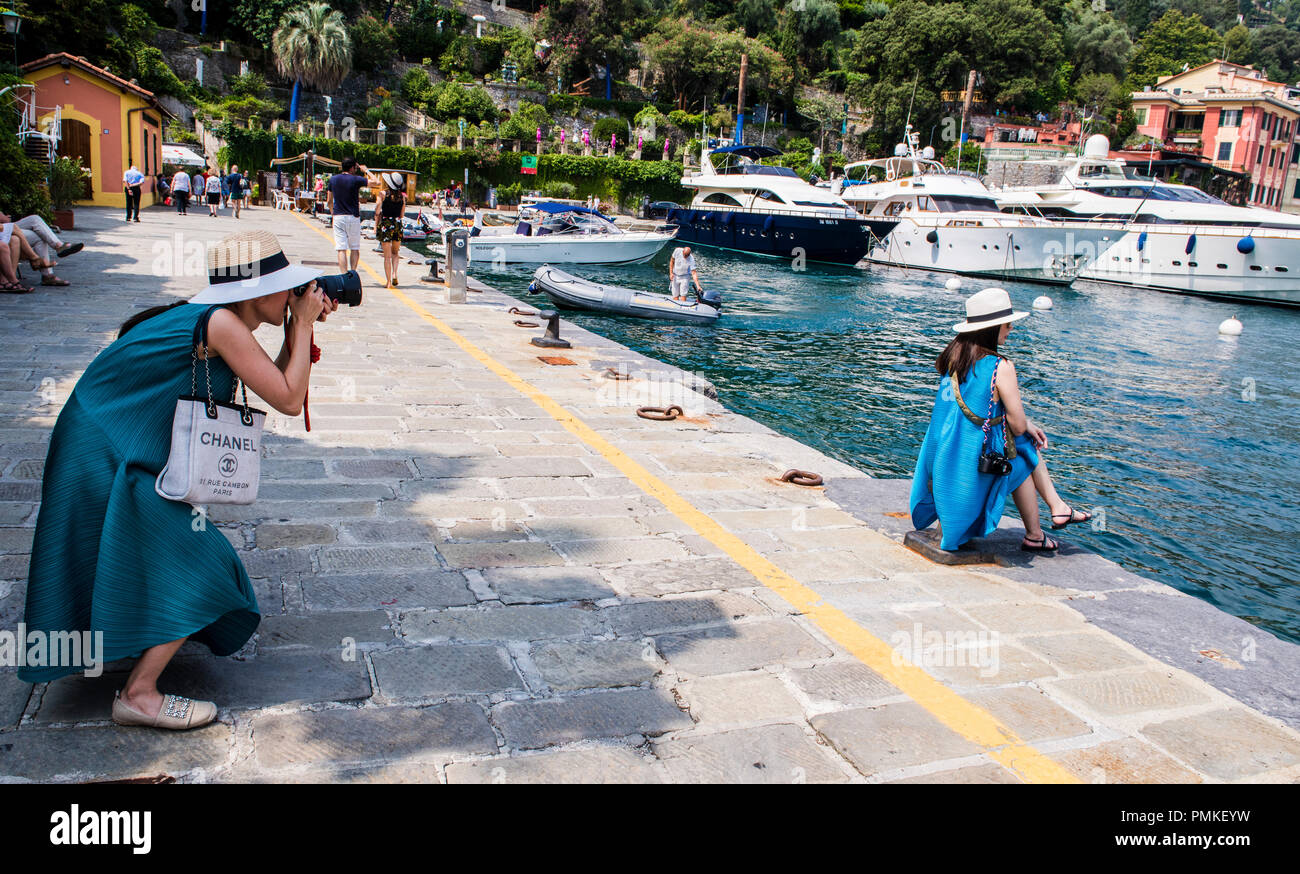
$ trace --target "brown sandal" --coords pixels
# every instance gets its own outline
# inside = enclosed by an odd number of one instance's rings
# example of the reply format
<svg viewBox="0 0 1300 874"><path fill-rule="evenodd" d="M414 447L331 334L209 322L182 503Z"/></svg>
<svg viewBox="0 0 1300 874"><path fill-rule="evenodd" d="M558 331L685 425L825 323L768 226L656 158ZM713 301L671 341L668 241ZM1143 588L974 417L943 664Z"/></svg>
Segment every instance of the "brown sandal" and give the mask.
<svg viewBox="0 0 1300 874"><path fill-rule="evenodd" d="M0 284L0 293L21 294L31 293L35 288L31 287L25 286L18 282L5 282Z"/></svg>
<svg viewBox="0 0 1300 874"><path fill-rule="evenodd" d="M42 276L41 285L46 286L52 286L65 287L70 285L71 283L63 279L56 276Z"/></svg>

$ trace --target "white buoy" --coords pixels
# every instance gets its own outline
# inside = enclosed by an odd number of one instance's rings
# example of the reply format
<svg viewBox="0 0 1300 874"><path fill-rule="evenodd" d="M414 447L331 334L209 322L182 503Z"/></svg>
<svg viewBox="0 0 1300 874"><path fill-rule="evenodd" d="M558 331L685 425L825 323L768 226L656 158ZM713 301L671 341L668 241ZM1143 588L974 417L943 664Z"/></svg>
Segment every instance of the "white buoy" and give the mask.
<svg viewBox="0 0 1300 874"><path fill-rule="evenodd" d="M1242 335L1244 325L1234 316L1222 322L1219 326L1218 331L1220 335L1237 336Z"/></svg>
<svg viewBox="0 0 1300 874"><path fill-rule="evenodd" d="M957 291L962 287L962 283L960 279L956 277L952 277L946 280L945 287L950 291Z"/></svg>
<svg viewBox="0 0 1300 874"><path fill-rule="evenodd" d="M1049 310L1053 308L1053 302L1051 298L1045 295L1036 297L1032 303L1032 308L1036 310Z"/></svg>

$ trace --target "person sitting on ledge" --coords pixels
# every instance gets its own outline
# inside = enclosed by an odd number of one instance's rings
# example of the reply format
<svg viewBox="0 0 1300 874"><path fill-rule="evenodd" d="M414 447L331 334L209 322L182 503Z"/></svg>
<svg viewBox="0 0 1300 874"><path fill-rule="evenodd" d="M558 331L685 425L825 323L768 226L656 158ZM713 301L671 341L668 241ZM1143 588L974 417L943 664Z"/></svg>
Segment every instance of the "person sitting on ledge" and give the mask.
<svg viewBox="0 0 1300 874"><path fill-rule="evenodd" d="M966 300L967 321L953 327L957 334L940 355L935 365L940 377L932 415L915 468L910 500L912 522L919 531L939 520L942 550L956 550L972 538L989 536L998 526L1008 493L1013 497L1026 529L1020 548L1032 552L1053 552L1060 544L1041 530L1038 500L1040 495L1049 505L1053 530L1091 520L1091 514L1074 510L1058 495L1039 451L1048 448L1047 436L1024 412L1015 366L997 351L1006 340L1013 324L1029 314L1013 311L1007 291L988 287Z"/></svg>
<svg viewBox="0 0 1300 874"><path fill-rule="evenodd" d="M34 288L22 284L19 272L19 264L26 260L34 270L52 270L54 263L38 256L27 239L22 229L7 216L0 215L0 247L5 248L5 254L0 259L0 292L17 294L30 293Z"/></svg>
<svg viewBox="0 0 1300 874"><path fill-rule="evenodd" d="M13 222L16 228L22 231L26 241L30 246L35 259L28 258L24 252L23 258L42 273L41 284L45 286L69 286L69 282L55 275L54 270L59 258L65 258L82 250L84 243L65 243L40 216L32 214L16 220L0 212L0 223ZM38 261L48 266L38 266Z"/></svg>

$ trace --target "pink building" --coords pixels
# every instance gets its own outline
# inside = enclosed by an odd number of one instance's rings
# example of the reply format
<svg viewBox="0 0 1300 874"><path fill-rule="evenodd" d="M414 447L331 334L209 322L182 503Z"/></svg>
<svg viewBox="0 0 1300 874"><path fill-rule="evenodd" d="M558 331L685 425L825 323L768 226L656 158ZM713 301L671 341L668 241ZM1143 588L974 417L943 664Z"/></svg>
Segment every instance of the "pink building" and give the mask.
<svg viewBox="0 0 1300 874"><path fill-rule="evenodd" d="M92 172L82 202L96 205L125 206L123 175L133 162L145 176L143 206L155 202L153 175L162 171L161 143L165 118L171 115L159 105L153 93L68 53L56 53L22 65L24 78L35 85L36 118L28 119L34 127L41 127L58 112L60 133L58 156L77 157Z"/></svg>
<svg viewBox="0 0 1300 874"><path fill-rule="evenodd" d="M1153 88L1132 94L1138 132L1154 139L1167 148L1197 154L1222 169L1245 174L1249 177L1248 205L1300 213L1300 207L1300 90L1265 78L1261 70L1217 60L1159 80Z"/></svg>

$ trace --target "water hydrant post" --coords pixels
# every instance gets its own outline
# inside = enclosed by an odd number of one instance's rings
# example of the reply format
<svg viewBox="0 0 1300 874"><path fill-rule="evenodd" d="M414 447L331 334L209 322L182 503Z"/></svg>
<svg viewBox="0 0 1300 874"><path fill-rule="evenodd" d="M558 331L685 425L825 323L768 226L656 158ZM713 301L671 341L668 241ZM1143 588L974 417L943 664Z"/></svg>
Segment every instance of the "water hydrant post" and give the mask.
<svg viewBox="0 0 1300 874"><path fill-rule="evenodd" d="M469 247L470 231L466 228L455 228L445 232L446 253L444 270L446 279L447 295L447 304L466 303L467 279L467 271L469 260Z"/></svg>

